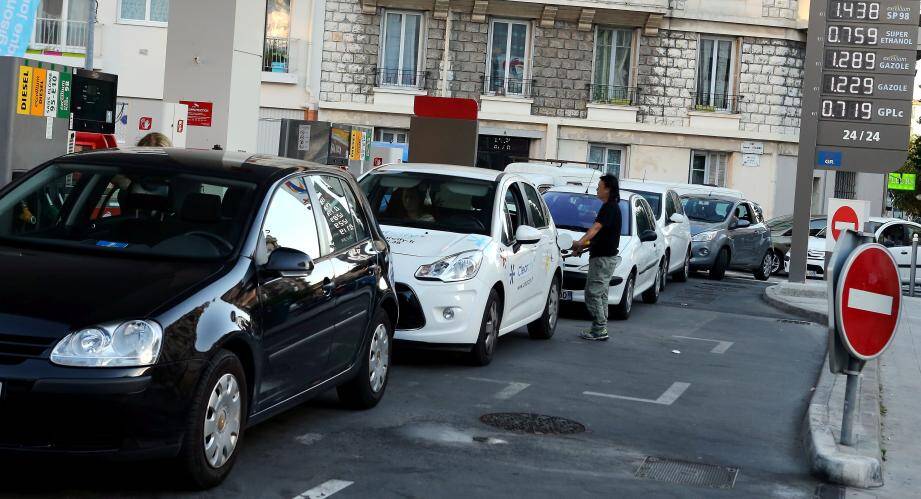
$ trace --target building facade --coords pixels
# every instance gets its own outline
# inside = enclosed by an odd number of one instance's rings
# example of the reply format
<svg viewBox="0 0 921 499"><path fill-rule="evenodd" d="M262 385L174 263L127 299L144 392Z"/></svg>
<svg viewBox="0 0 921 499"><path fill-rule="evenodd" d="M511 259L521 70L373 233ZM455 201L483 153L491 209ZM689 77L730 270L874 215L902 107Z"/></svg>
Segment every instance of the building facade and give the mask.
<svg viewBox="0 0 921 499"><path fill-rule="evenodd" d="M503 168L511 161L548 160L589 164L624 177L726 186L745 192L771 215L791 214L799 132L809 0L610 0L603 2L484 0L326 0L322 52L319 113L322 120L376 127L377 140L406 141L414 96L430 95L476 99L480 107L478 167ZM813 212L823 213L828 196L868 198L880 212L886 192L881 175L816 173Z"/></svg>

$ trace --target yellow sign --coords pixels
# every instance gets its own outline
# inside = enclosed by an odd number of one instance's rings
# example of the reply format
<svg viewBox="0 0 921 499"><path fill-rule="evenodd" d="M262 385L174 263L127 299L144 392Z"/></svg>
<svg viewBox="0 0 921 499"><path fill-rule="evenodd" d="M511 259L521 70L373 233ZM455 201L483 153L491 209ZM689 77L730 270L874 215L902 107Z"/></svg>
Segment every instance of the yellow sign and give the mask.
<svg viewBox="0 0 921 499"><path fill-rule="evenodd" d="M31 111L31 96L32 84L33 68L28 66L20 66L19 74L17 98L17 114L25 115L29 115Z"/></svg>
<svg viewBox="0 0 921 499"><path fill-rule="evenodd" d="M358 161L362 160L362 132L359 130L354 130L351 132L350 151L349 159L354 161Z"/></svg>
<svg viewBox="0 0 921 499"><path fill-rule="evenodd" d="M35 116L44 116L45 110L46 84L47 74L47 70L42 68L35 68L33 72L31 96L31 114Z"/></svg>

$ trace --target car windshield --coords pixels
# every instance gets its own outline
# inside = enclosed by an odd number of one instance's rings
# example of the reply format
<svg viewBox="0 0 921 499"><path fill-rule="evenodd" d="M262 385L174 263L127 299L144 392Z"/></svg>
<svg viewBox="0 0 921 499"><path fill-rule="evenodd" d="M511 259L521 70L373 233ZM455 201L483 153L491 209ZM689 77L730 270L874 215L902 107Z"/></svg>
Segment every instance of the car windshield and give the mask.
<svg viewBox="0 0 921 499"><path fill-rule="evenodd" d="M628 190L641 196L646 199L652 209L655 216L656 220L658 220L661 214L662 194L646 191Z"/></svg>
<svg viewBox="0 0 921 499"><path fill-rule="evenodd" d="M681 200L686 214L690 220L709 223L718 223L726 220L731 213L735 203L732 201L703 197L683 197Z"/></svg>
<svg viewBox="0 0 921 499"><path fill-rule="evenodd" d="M581 232L585 232L593 225L602 203L596 196L579 193L557 192L548 192L544 194L544 199L550 211L557 228ZM622 199L619 204L621 215L621 235L630 235L631 225L629 221L630 212L629 203Z"/></svg>
<svg viewBox="0 0 921 499"><path fill-rule="evenodd" d="M369 200L379 222L384 225L420 228L451 232L489 235L491 231L492 215L496 192L495 182L444 175L404 172L380 172L370 174L361 180L360 184Z"/></svg>
<svg viewBox="0 0 921 499"><path fill-rule="evenodd" d="M52 164L20 183L0 197L0 241L15 244L22 243L61 247L82 248L103 252L185 258L223 258L235 253L249 219L256 185L224 179L177 172L128 167Z"/></svg>

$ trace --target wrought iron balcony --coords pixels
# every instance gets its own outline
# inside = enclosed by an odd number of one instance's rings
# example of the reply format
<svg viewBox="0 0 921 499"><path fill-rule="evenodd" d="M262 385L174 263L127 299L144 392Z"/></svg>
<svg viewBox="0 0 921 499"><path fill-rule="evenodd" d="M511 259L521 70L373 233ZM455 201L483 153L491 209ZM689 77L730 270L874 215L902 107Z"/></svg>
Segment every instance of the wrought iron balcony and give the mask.
<svg viewBox="0 0 921 499"><path fill-rule="evenodd" d="M415 89L421 90L426 88L426 83L428 75L428 71L418 71L384 68L375 68L375 85L378 87L393 87Z"/></svg>
<svg viewBox="0 0 921 499"><path fill-rule="evenodd" d="M696 96L695 107L695 111L710 112L739 113L739 104L743 97L738 95L733 95L725 93L698 92Z"/></svg>
<svg viewBox="0 0 921 499"><path fill-rule="evenodd" d="M54 18L36 18L35 27L31 44L33 48L63 52L85 53L88 34L88 22Z"/></svg>
<svg viewBox="0 0 921 499"><path fill-rule="evenodd" d="M593 103L631 106L638 104L638 97L640 89L637 87L629 87L609 85L603 85L591 84L588 86L589 94L589 102Z"/></svg>
<svg viewBox="0 0 921 499"><path fill-rule="evenodd" d="M535 79L515 78L503 78L483 77L483 94L495 96L507 96L527 98L531 97Z"/></svg>
<svg viewBox="0 0 921 499"><path fill-rule="evenodd" d="M263 71L267 72L282 73L288 73L290 69L290 40L287 38L268 37L265 39L263 61Z"/></svg>

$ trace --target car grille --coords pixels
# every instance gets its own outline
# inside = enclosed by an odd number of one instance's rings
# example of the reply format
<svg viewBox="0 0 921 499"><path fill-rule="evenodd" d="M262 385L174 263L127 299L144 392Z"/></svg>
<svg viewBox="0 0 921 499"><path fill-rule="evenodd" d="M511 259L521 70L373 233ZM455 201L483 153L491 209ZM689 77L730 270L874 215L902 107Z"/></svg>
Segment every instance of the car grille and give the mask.
<svg viewBox="0 0 921 499"><path fill-rule="evenodd" d="M401 283L396 283L396 290L399 307L399 316L397 329L406 330L422 329L426 323L424 313L421 305L416 294L408 285Z"/></svg>
<svg viewBox="0 0 921 499"><path fill-rule="evenodd" d="M16 364L31 358L42 358L48 355L48 350L53 347L56 339L52 338L33 336L25 336L5 334L0 334L0 364Z"/></svg>

